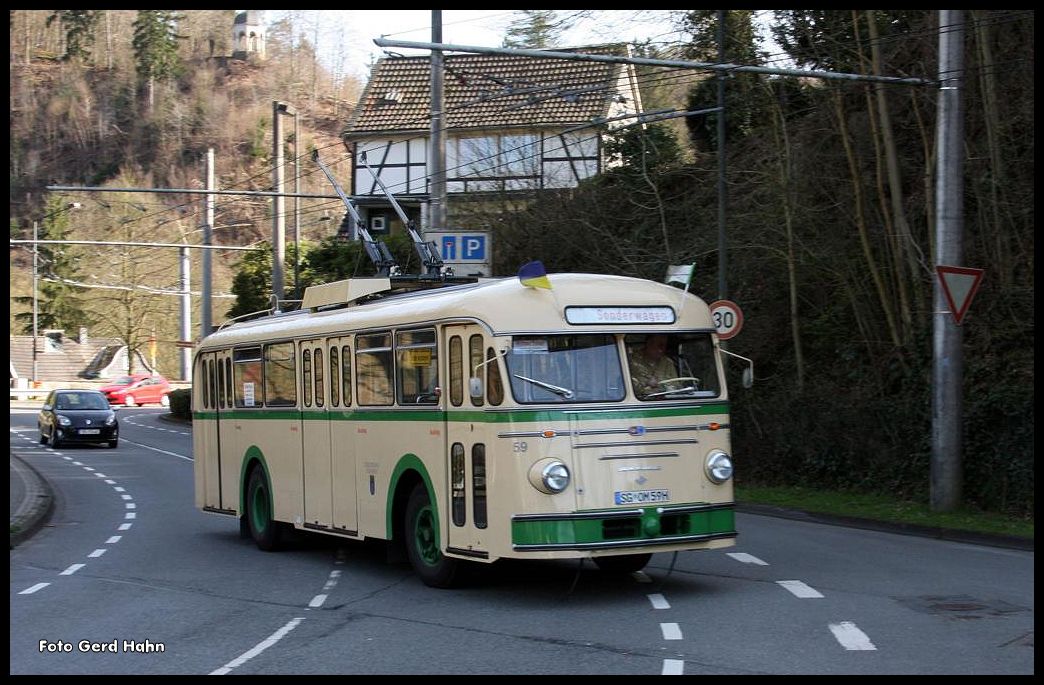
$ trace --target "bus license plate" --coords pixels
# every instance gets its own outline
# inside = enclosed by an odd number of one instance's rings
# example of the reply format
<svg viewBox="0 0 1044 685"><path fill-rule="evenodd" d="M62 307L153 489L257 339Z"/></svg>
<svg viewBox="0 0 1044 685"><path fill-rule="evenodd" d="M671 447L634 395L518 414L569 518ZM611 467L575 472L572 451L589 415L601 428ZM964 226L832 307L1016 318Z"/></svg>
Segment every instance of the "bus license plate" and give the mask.
<svg viewBox="0 0 1044 685"><path fill-rule="evenodd" d="M670 498L668 489L660 490L624 491L616 491L614 494L614 500L616 505L631 504L641 504L663 502L667 502Z"/></svg>
<svg viewBox="0 0 1044 685"><path fill-rule="evenodd" d="M80 432L81 435L96 435L100 433L100 429L81 429Z"/></svg>

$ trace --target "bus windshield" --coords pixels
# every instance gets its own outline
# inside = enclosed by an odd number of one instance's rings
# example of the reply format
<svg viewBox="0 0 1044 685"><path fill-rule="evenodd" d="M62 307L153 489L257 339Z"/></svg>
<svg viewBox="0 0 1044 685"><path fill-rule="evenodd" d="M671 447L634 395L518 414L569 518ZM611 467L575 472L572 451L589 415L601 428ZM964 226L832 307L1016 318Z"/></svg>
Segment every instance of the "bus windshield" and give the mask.
<svg viewBox="0 0 1044 685"><path fill-rule="evenodd" d="M694 398L707 398L718 397L721 393L714 348L710 333L687 333L683 334L639 334L627 335L624 339L632 385L637 399L649 401Z"/></svg>
<svg viewBox="0 0 1044 685"><path fill-rule="evenodd" d="M513 396L518 403L550 403L620 401L624 398L625 390L618 350L614 336L606 334L519 336L514 338L506 360Z"/></svg>

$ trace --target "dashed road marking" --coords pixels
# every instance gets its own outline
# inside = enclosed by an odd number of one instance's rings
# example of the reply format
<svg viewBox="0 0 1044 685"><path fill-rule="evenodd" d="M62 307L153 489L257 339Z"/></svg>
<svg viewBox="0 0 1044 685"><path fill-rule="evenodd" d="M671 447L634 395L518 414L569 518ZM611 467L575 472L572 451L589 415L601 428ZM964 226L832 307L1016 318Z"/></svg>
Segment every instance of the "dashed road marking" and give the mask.
<svg viewBox="0 0 1044 685"><path fill-rule="evenodd" d="M838 624L830 624L829 627L837 640L846 650L857 651L868 651L877 649L870 640L868 636L862 631L852 622L845 621Z"/></svg>
<svg viewBox="0 0 1044 685"><path fill-rule="evenodd" d="M799 598L823 598L823 595L803 582L798 580L788 580L786 581L776 581L779 585L783 587Z"/></svg>

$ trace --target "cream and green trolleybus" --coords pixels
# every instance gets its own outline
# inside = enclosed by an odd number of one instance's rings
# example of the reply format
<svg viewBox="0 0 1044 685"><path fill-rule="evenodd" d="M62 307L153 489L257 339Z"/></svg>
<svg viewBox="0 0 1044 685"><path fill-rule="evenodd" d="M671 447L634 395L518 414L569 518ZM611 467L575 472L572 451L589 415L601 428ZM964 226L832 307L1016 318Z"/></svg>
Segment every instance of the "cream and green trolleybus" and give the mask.
<svg viewBox="0 0 1044 685"><path fill-rule="evenodd" d="M427 274L401 277L366 234L367 249L383 274L307 288L300 310L229 324L201 341L194 354L192 395L195 504L204 511L236 518L262 550L276 549L288 527L353 540L382 539L403 547L414 569L426 585L452 586L464 566L503 559L592 559L603 571L628 572L643 568L653 553L732 546L735 536L729 407L720 347L707 303L694 295L666 284L622 276L559 273L539 277L535 288L514 277L483 279L450 277L431 251L421 251ZM657 391L638 390L632 378L632 364L650 335L667 335L671 371L656 379Z"/></svg>
<svg viewBox="0 0 1044 685"><path fill-rule="evenodd" d="M192 407L196 505L205 511L241 518L260 548L275 549L285 526L353 539L376 538L403 543L415 571L430 586L452 585L461 562L492 562L501 558L552 559L590 557L603 569L632 572L643 567L652 553L732 546L735 535L728 397L716 334L706 302L672 286L634 278L585 274L550 274L550 289L526 287L516 277L397 291L393 278L355 279L307 289L302 310L231 325L204 339L195 352ZM637 396L628 363L652 333L668 335L668 357L678 370L672 378L662 378L662 391Z"/></svg>

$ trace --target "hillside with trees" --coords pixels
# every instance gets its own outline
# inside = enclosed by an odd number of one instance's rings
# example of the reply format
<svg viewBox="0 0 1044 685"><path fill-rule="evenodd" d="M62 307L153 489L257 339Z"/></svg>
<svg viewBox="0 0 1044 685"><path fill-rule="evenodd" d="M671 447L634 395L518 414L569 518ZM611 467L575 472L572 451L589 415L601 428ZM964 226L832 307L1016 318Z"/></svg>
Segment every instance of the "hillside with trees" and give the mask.
<svg viewBox="0 0 1044 685"><path fill-rule="evenodd" d="M286 161L292 164L294 150L303 157L299 171L301 192L330 194L330 187L305 156L314 148L324 149L328 162L346 183L350 168L339 134L362 88L354 78L331 73L314 50L318 18L314 12L294 11L268 26L266 58L232 59L233 10L11 10L10 15L11 148L10 152L11 238L31 239L34 220L39 224L40 239L199 244L198 234L205 220L203 196L184 193L47 192L48 185L146 189L202 189L206 180L203 159L208 149L214 149L217 188L268 192L272 186L272 102L279 99L296 107L301 141L292 141L293 120L283 117ZM118 337L140 350L153 333L158 337L160 369L172 377L178 377L179 250L133 246L109 247L41 245L40 328L63 329L73 336L82 325L95 337ZM214 243L263 248L273 229L269 199L261 197L223 195L216 200ZM22 244L11 249L12 298L11 333L31 333L31 248ZM317 242L335 231L345 209L337 199L301 202L299 213L303 240ZM230 289L243 252L216 251L213 262L215 302L212 320L221 322L234 300ZM191 250L191 286L198 294L202 272L200 250ZM198 296L191 319L199 325ZM72 201L81 203L77 210L63 211ZM286 184L293 188L292 166Z"/></svg>

